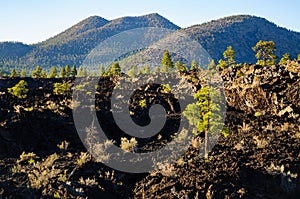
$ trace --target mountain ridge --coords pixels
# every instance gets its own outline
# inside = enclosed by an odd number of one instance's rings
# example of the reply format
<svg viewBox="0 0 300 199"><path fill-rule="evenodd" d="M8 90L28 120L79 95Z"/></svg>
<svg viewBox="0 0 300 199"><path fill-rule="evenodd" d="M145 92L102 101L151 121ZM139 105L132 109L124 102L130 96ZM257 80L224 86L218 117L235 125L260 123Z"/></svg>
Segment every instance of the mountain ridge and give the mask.
<svg viewBox="0 0 300 199"><path fill-rule="evenodd" d="M300 52L300 33L283 28L263 18L251 15L235 15L226 17L181 29L181 28L157 13L152 13L147 15L137 16L128 16L110 20L97 16L91 16L68 28L64 31L46 40L32 45L28 45L17 42L0 42L0 67L5 68L9 68L14 67L18 68L23 67L32 69L37 65L48 68L54 65L59 66L63 66L67 64L79 66L87 55L96 45L109 37L124 31L136 28L151 27L158 27L172 29L184 32L197 41L206 49L213 59L217 60L222 58L222 54L230 44L236 52L236 60L239 62L248 62L252 63L256 61L252 47L260 40L274 40L278 49L277 54L279 57L285 53L290 53L293 58Z"/></svg>
<svg viewBox="0 0 300 199"><path fill-rule="evenodd" d="M253 63L256 61L255 54L251 48L260 40L270 40L274 41L277 47L276 55L280 58L285 53L290 53L292 57L296 57L299 52L300 54L300 33L295 31L288 30L273 23L264 18L250 15L236 15L227 17L196 25L183 29L183 31L199 42L208 52L214 59L218 59L222 58L222 54L230 44L236 52L236 57L238 62L244 62Z"/></svg>

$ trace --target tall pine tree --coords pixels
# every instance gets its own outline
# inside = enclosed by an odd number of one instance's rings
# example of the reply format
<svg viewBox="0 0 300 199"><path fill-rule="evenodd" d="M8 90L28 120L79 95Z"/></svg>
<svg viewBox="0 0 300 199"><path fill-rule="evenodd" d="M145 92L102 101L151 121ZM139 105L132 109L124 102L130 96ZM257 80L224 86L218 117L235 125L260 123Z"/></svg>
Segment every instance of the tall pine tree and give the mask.
<svg viewBox="0 0 300 199"><path fill-rule="evenodd" d="M164 53L163 57L161 61L162 69L161 67L161 72L168 72L174 69L174 65L172 61L168 50L167 49Z"/></svg>

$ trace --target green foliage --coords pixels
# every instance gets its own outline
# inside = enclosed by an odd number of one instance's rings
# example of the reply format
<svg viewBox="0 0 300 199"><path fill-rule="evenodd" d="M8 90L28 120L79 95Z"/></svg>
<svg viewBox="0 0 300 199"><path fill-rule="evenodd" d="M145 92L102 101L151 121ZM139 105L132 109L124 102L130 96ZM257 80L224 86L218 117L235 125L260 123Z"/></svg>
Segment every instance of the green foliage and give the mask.
<svg viewBox="0 0 300 199"><path fill-rule="evenodd" d="M242 70L237 70L237 74L236 72L237 77L242 77L244 74L240 71Z"/></svg>
<svg viewBox="0 0 300 199"><path fill-rule="evenodd" d="M41 78L42 72L42 68L40 66L36 66L36 69L33 71L31 76L34 78Z"/></svg>
<svg viewBox="0 0 300 199"><path fill-rule="evenodd" d="M129 77L134 78L136 76L137 72L137 66L133 66L128 72L129 73L127 73Z"/></svg>
<svg viewBox="0 0 300 199"><path fill-rule="evenodd" d="M167 49L164 53L161 63L162 66L161 71L162 72L167 72L173 69L174 69L174 65L172 61L168 50Z"/></svg>
<svg viewBox="0 0 300 199"><path fill-rule="evenodd" d="M182 113L189 120L190 124L196 126L198 130L196 134L197 135L205 131L212 130L219 128L222 124L221 120L223 116L218 113L221 109L220 105L221 101L220 102L221 98L220 95L213 89L207 86L206 86L202 88L195 94L194 98L197 100L196 105L195 103L188 105L186 110ZM210 132L214 132L216 131L212 131Z"/></svg>
<svg viewBox="0 0 300 199"><path fill-rule="evenodd" d="M49 76L49 78L56 78L58 74L57 69L54 65L51 69Z"/></svg>
<svg viewBox="0 0 300 199"><path fill-rule="evenodd" d="M222 99L220 94L214 89L207 86L203 86L194 96L195 100L196 98L196 103L189 104L185 110L184 110L183 114L187 119L192 126L197 128L192 132L197 136L204 132L205 134L205 158L208 154L208 133L215 134L219 132L217 131L223 128L221 108Z"/></svg>
<svg viewBox="0 0 300 199"><path fill-rule="evenodd" d="M232 46L230 46L223 52L223 56L224 60L222 59L220 59L218 64L217 67L219 70L223 70L223 69L228 67L231 66L233 67L235 64L235 53L237 53L233 50Z"/></svg>
<svg viewBox="0 0 300 199"><path fill-rule="evenodd" d="M160 72L160 67L159 66L155 66L153 70L154 74L159 74Z"/></svg>
<svg viewBox="0 0 300 199"><path fill-rule="evenodd" d="M141 108L145 108L147 106L146 99L143 99L139 101L139 105Z"/></svg>
<svg viewBox="0 0 300 199"><path fill-rule="evenodd" d="M235 56L236 52L233 50L232 46L228 46L230 47L226 47L228 48L224 51L223 56L229 66L233 66L235 63Z"/></svg>
<svg viewBox="0 0 300 199"><path fill-rule="evenodd" d="M200 122L198 126L198 130L199 132L203 132L209 130L209 124L210 126L210 130L212 130L211 132L216 133L213 130L223 125L222 121L221 123L222 116L217 113L221 110L220 104L221 102L221 98L220 96L214 89L207 86L206 86L202 88L201 88L194 96L197 101L197 105L199 106L201 115Z"/></svg>
<svg viewBox="0 0 300 199"><path fill-rule="evenodd" d="M222 135L225 137L229 136L230 134L230 129L228 127L224 127L222 131Z"/></svg>
<svg viewBox="0 0 300 199"><path fill-rule="evenodd" d="M25 99L27 96L27 94L29 90L27 87L28 85L26 81L22 80L19 80L21 81L11 88L8 88L8 92L14 96L20 99Z"/></svg>
<svg viewBox="0 0 300 199"><path fill-rule="evenodd" d="M77 75L77 69L75 65L73 65L71 71L71 75L72 77L76 77Z"/></svg>
<svg viewBox="0 0 300 199"><path fill-rule="evenodd" d="M279 63L281 65L286 65L288 61L292 60L291 59L291 57L289 53L285 53L281 59Z"/></svg>
<svg viewBox="0 0 300 199"><path fill-rule="evenodd" d="M114 75L120 75L121 73L121 68L119 64L119 63L116 62L116 64L115 62L111 68L111 74Z"/></svg>
<svg viewBox="0 0 300 199"><path fill-rule="evenodd" d="M55 94L67 94L65 93L71 92L72 85L70 85L72 84L68 82L65 82L61 83L54 83L54 87L53 92Z"/></svg>
<svg viewBox="0 0 300 199"><path fill-rule="evenodd" d="M103 76L105 72L105 70L104 66L100 66L99 72L99 76Z"/></svg>
<svg viewBox="0 0 300 199"><path fill-rule="evenodd" d="M221 59L220 59L218 64L217 67L220 71L221 70L228 67L227 63L225 62L227 61L225 61Z"/></svg>
<svg viewBox="0 0 300 199"><path fill-rule="evenodd" d="M199 67L197 61L195 60L193 60L191 64L190 70L195 70Z"/></svg>
<svg viewBox="0 0 300 199"><path fill-rule="evenodd" d="M177 72L184 73L188 71L187 67L180 61L177 61L175 64L175 68Z"/></svg>
<svg viewBox="0 0 300 199"><path fill-rule="evenodd" d="M171 92L171 88L169 84L162 84L162 88L161 92L166 93L167 93Z"/></svg>
<svg viewBox="0 0 300 199"><path fill-rule="evenodd" d="M69 65L67 64L65 67L65 69L66 77L70 77L71 73L71 69Z"/></svg>
<svg viewBox="0 0 300 199"><path fill-rule="evenodd" d="M43 70L41 74L41 78L47 78L47 74L46 71Z"/></svg>
<svg viewBox="0 0 300 199"><path fill-rule="evenodd" d="M146 65L142 70L142 74L146 74L146 75L151 73L151 69L150 69L149 65Z"/></svg>
<svg viewBox="0 0 300 199"><path fill-rule="evenodd" d="M297 60L300 61L300 54L298 54L298 56Z"/></svg>
<svg viewBox="0 0 300 199"><path fill-rule="evenodd" d="M190 125L195 126L193 127L198 127L199 125L199 123L201 115L199 110L199 106L195 103L191 103L193 104L189 104L183 113L183 114L188 120ZM196 135L198 135L198 131L196 131L192 132Z"/></svg>
<svg viewBox="0 0 300 199"><path fill-rule="evenodd" d="M20 76L23 78L27 76L27 73L25 68L24 67L21 71Z"/></svg>
<svg viewBox="0 0 300 199"><path fill-rule="evenodd" d="M273 41L264 41L260 40L253 48L253 52L254 50L256 53L256 55L255 55L258 60L258 63L263 66L267 66L274 65L276 62L277 56L273 53L276 51L275 42ZM262 58L261 59L261 60L258 59Z"/></svg>
<svg viewBox="0 0 300 199"><path fill-rule="evenodd" d="M81 66L80 67L78 73L78 77L86 77L87 75L87 73L85 69Z"/></svg>
<svg viewBox="0 0 300 199"><path fill-rule="evenodd" d="M255 112L254 116L257 117L259 117L265 115L265 113L263 112Z"/></svg>
<svg viewBox="0 0 300 199"><path fill-rule="evenodd" d="M12 69L10 73L10 77L17 77L17 74L15 69Z"/></svg>
<svg viewBox="0 0 300 199"><path fill-rule="evenodd" d="M62 78L66 78L67 76L67 75L66 71L64 67L62 67L60 71L60 77Z"/></svg>
<svg viewBox="0 0 300 199"><path fill-rule="evenodd" d="M208 68L209 70L214 69L216 69L216 65L215 60L212 60L208 66Z"/></svg>
<svg viewBox="0 0 300 199"><path fill-rule="evenodd" d="M108 69L105 74L107 76L116 76L121 75L121 68L118 62L116 62L109 68Z"/></svg>

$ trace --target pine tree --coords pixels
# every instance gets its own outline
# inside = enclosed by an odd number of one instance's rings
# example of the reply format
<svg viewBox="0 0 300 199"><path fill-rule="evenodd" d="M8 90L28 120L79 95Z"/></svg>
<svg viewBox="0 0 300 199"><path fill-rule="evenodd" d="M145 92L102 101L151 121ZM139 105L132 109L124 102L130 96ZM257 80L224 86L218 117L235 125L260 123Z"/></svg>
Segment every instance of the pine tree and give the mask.
<svg viewBox="0 0 300 199"><path fill-rule="evenodd" d="M15 69L12 69L10 73L10 77L17 77L17 74Z"/></svg>
<svg viewBox="0 0 300 199"><path fill-rule="evenodd" d="M276 62L277 56L273 53L276 51L275 42L273 41L264 41L260 40L253 48L253 52L254 50L256 53L256 55L255 55L258 60L258 64L265 66L268 65L272 65L276 64ZM261 61L260 59L261 57Z"/></svg>
<svg viewBox="0 0 300 199"><path fill-rule="evenodd" d="M109 76L116 76L121 74L121 68L118 62L115 62L112 66L109 71Z"/></svg>
<svg viewBox="0 0 300 199"><path fill-rule="evenodd" d="M214 134L219 133L218 130L222 129L223 126L221 109L222 99L220 94L214 89L207 86L203 86L195 95L194 98L196 99L196 103L189 104L185 110L184 110L183 114L187 119L191 125L196 127L197 131L192 132L198 137L201 133L205 133L204 146L204 155L207 159L209 148L209 138L208 133Z"/></svg>
<svg viewBox="0 0 300 199"><path fill-rule="evenodd" d="M20 75L22 78L26 77L27 73L25 68L24 67L21 71Z"/></svg>
<svg viewBox="0 0 300 199"><path fill-rule="evenodd" d="M174 65L172 61L168 50L166 51L165 51L161 62L162 66L162 68L161 72L167 72L172 70L173 68L174 70Z"/></svg>
<svg viewBox="0 0 300 199"><path fill-rule="evenodd" d="M40 66L36 66L36 68L32 73L32 77L35 78L40 78L42 73L42 68Z"/></svg>
<svg viewBox="0 0 300 199"><path fill-rule="evenodd" d="M56 78L58 74L57 69L54 65L51 69L49 76L49 78Z"/></svg>
<svg viewBox="0 0 300 199"><path fill-rule="evenodd" d="M69 65L67 64L65 67L66 77L70 77L71 73L71 70Z"/></svg>
<svg viewBox="0 0 300 199"><path fill-rule="evenodd" d="M177 61L175 64L176 71L182 73L188 72L187 71L188 69L186 67L181 61Z"/></svg>
<svg viewBox="0 0 300 199"><path fill-rule="evenodd" d="M85 69L81 66L78 71L78 77L83 77L87 76L87 73Z"/></svg>
<svg viewBox="0 0 300 199"><path fill-rule="evenodd" d="M235 63L235 56L236 52L233 50L232 46L230 46L224 51L223 56L225 60L226 60L228 65L231 66L233 66Z"/></svg>
<svg viewBox="0 0 300 199"><path fill-rule="evenodd" d="M60 71L60 77L62 78L66 78L66 71L64 67L62 67Z"/></svg>
<svg viewBox="0 0 300 199"><path fill-rule="evenodd" d="M72 77L76 77L77 75L77 69L75 65L73 65L71 71L71 75Z"/></svg>
<svg viewBox="0 0 300 199"><path fill-rule="evenodd" d="M41 74L41 78L47 78L47 74L46 71L43 70Z"/></svg>

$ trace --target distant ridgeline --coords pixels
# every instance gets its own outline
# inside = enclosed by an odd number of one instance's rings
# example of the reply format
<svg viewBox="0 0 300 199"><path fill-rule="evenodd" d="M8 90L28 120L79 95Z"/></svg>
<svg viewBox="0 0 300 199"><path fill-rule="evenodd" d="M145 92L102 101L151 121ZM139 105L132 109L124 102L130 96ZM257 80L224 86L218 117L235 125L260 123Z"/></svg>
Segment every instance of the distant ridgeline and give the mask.
<svg viewBox="0 0 300 199"><path fill-rule="evenodd" d="M256 63L255 53L252 48L259 40L268 41L274 41L277 49L274 53L279 59L287 52L293 60L300 52L300 33L281 28L265 19L253 16L244 15L234 16L224 18L199 25L195 25L188 28L182 29L163 17L157 14L151 14L137 17L125 17L116 19L110 21L97 16L90 17L82 21L61 33L45 41L31 45L27 45L17 42L4 42L0 43L0 64L1 74L9 74L14 68L17 73L21 73L21 69L26 69L26 74L30 74L39 66L49 75L54 65L59 70L67 65L79 67L90 51L98 44L106 39L123 31L139 28L148 27L158 27L176 30L188 34L191 38L195 39L206 49L213 59L217 61L223 58L223 53L230 45L235 51L235 61L241 63ZM93 73L98 73L99 69L94 68Z"/></svg>

